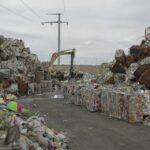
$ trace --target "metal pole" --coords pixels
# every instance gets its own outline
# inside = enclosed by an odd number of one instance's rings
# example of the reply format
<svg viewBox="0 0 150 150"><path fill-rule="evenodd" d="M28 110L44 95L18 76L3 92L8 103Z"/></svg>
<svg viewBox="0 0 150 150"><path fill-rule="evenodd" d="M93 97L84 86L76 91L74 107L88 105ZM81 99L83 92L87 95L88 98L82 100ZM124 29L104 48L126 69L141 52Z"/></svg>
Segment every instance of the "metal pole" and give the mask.
<svg viewBox="0 0 150 150"><path fill-rule="evenodd" d="M60 19L61 21L61 14L58 14L58 53L60 51L61 47L61 38L60 40L61 36L61 24L60 26L61 22ZM60 57L58 57L58 65L60 65Z"/></svg>
<svg viewBox="0 0 150 150"><path fill-rule="evenodd" d="M63 14L59 13L54 13L50 14L47 15L57 15L58 17L58 21L52 21L48 22L50 21L45 22L41 22L42 26L43 25L46 23L51 24L51 25L55 23L57 24L58 22L58 53L61 49L61 25L62 23L66 23L68 26L68 22L61 21L61 15ZM60 65L60 57L58 57L58 65Z"/></svg>

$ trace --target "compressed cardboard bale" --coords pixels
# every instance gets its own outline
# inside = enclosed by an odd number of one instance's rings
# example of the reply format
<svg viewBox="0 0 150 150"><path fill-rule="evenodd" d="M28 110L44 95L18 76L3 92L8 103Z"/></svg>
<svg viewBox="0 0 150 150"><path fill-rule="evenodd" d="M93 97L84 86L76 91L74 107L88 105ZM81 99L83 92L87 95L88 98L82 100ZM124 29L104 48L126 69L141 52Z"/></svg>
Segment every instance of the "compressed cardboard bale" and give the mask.
<svg viewBox="0 0 150 150"><path fill-rule="evenodd" d="M3 44L4 40L4 36L0 35L0 45Z"/></svg>
<svg viewBox="0 0 150 150"><path fill-rule="evenodd" d="M150 64L150 57L147 57L141 61L140 63L141 64L139 65Z"/></svg>
<svg viewBox="0 0 150 150"><path fill-rule="evenodd" d="M90 109L90 105L89 107L92 96L92 92L90 91L86 88L86 91L84 91L84 96L83 100L84 106L87 108L85 109Z"/></svg>
<svg viewBox="0 0 150 150"><path fill-rule="evenodd" d="M148 40L144 41L145 42L141 45L144 47L150 47L150 40Z"/></svg>
<svg viewBox="0 0 150 150"><path fill-rule="evenodd" d="M125 108L126 108L125 105L126 103L125 102L124 93L123 95L120 91L120 93L116 91L105 88L107 89L103 89L102 87L101 98L101 106L102 112L103 112L110 117L112 117L120 119L127 119Z"/></svg>
<svg viewBox="0 0 150 150"><path fill-rule="evenodd" d="M130 83L130 80L134 80L136 77L134 75L135 72L139 66L140 65L136 63L132 63L128 69L127 68L126 75L126 81L129 81Z"/></svg>
<svg viewBox="0 0 150 150"><path fill-rule="evenodd" d="M3 89L5 89L9 87L10 87L10 86L12 82L10 79L3 79L2 83Z"/></svg>
<svg viewBox="0 0 150 150"><path fill-rule="evenodd" d="M17 94L18 92L18 84L14 83L12 83L6 90L7 92Z"/></svg>
<svg viewBox="0 0 150 150"><path fill-rule="evenodd" d="M133 45L130 49L130 55L133 56L137 61L139 59L142 53L142 47L141 47L138 45Z"/></svg>
<svg viewBox="0 0 150 150"><path fill-rule="evenodd" d="M140 84L144 84L147 89L150 89L150 66L149 69L147 69L143 72L138 81L139 81Z"/></svg>
<svg viewBox="0 0 150 150"><path fill-rule="evenodd" d="M19 40L15 40L10 38L4 38L4 42L0 45L1 52L0 50L1 55L0 55L2 60L7 60L13 58L11 57L16 57L16 50L17 48L17 52L18 52L24 48L24 44L23 41Z"/></svg>
<svg viewBox="0 0 150 150"><path fill-rule="evenodd" d="M117 73L114 75L114 81L116 84L120 84L124 82L126 78L125 74Z"/></svg>
<svg viewBox="0 0 150 150"><path fill-rule="evenodd" d="M107 90L107 89L102 88L101 91L101 95L100 99L101 103L101 112L109 116L109 101L108 100L109 94Z"/></svg>
<svg viewBox="0 0 150 150"><path fill-rule="evenodd" d="M135 58L133 56L129 55L127 55L126 58L126 67L128 67L133 63L137 62Z"/></svg>
<svg viewBox="0 0 150 150"><path fill-rule="evenodd" d="M1 80L5 78L10 78L11 74L10 76L11 72L10 69L0 69L0 80Z"/></svg>
<svg viewBox="0 0 150 150"><path fill-rule="evenodd" d="M126 74L126 71L123 65L117 61L110 70L114 73L117 73Z"/></svg>
<svg viewBox="0 0 150 150"><path fill-rule="evenodd" d="M130 93L129 98L129 116L128 120L130 123L141 122L143 121L143 95L141 93L135 92L134 93Z"/></svg>
<svg viewBox="0 0 150 150"><path fill-rule="evenodd" d="M35 82L39 83L44 80L44 71L42 70L38 70L37 72L36 70L35 77Z"/></svg>
<svg viewBox="0 0 150 150"><path fill-rule="evenodd" d="M100 91L99 87L95 89L95 87L93 90L91 99L89 107L89 110L93 112L98 111L101 109L100 96Z"/></svg>
<svg viewBox="0 0 150 150"><path fill-rule="evenodd" d="M38 61L38 56L35 54L30 54L29 56L32 62L38 62L39 60Z"/></svg>
<svg viewBox="0 0 150 150"><path fill-rule="evenodd" d="M150 47L145 47L137 45L135 45L131 47L130 50L130 55L134 57L137 61L144 59L145 57L149 57L150 55Z"/></svg>
<svg viewBox="0 0 150 150"><path fill-rule="evenodd" d="M149 90L145 91L146 92L142 95L143 103L143 110L142 108L143 112L143 115L147 115L150 116L150 90Z"/></svg>
<svg viewBox="0 0 150 150"><path fill-rule="evenodd" d="M16 67L19 67L18 60L16 58L12 58L6 61L2 61L0 64L0 68L5 68L13 70L12 71L12 73L18 73L18 68Z"/></svg>
<svg viewBox="0 0 150 150"><path fill-rule="evenodd" d="M150 68L150 65L149 64L146 64L139 66L135 72L134 71L134 75L137 81L138 81L138 80L144 71Z"/></svg>
<svg viewBox="0 0 150 150"><path fill-rule="evenodd" d="M106 84L115 84L114 77L114 76L110 77L105 83Z"/></svg>
<svg viewBox="0 0 150 150"><path fill-rule="evenodd" d="M18 72L18 73L25 74L27 73L27 68L22 61L17 61L16 64L16 68Z"/></svg>
<svg viewBox="0 0 150 150"><path fill-rule="evenodd" d="M79 100L81 100L80 97L81 93L80 95L80 87L76 86L74 89L74 98L73 98L75 106L76 105L82 105L82 102Z"/></svg>
<svg viewBox="0 0 150 150"><path fill-rule="evenodd" d="M116 92L115 91L113 92L109 92L109 98L108 96L109 100L108 98L109 104L109 116L119 119L123 119L122 116L123 116L124 102L124 95Z"/></svg>
<svg viewBox="0 0 150 150"><path fill-rule="evenodd" d="M29 83L28 86L28 94L31 95L35 94L35 83Z"/></svg>
<svg viewBox="0 0 150 150"><path fill-rule="evenodd" d="M143 58L148 57L150 56L150 47L142 47L141 59L145 59Z"/></svg>
<svg viewBox="0 0 150 150"><path fill-rule="evenodd" d="M29 55L28 50L27 52L25 48L24 48L21 53L20 56L20 57L25 58L27 58Z"/></svg>
<svg viewBox="0 0 150 150"><path fill-rule="evenodd" d="M101 112L102 112L107 115L111 117L117 118L118 119L122 119L128 121L132 123L137 122L142 122L143 116L143 105L142 101L143 99L143 95L135 92L133 93L130 92L124 89L122 92L121 89L115 89L107 87L101 87L101 94L100 98L101 102Z"/></svg>
<svg viewBox="0 0 150 150"><path fill-rule="evenodd" d="M35 94L41 94L41 90L42 92L41 88L41 84L39 83L35 83L35 87L34 88Z"/></svg>
<svg viewBox="0 0 150 150"><path fill-rule="evenodd" d="M147 27L145 30L145 39L149 41L150 41L150 27Z"/></svg>
<svg viewBox="0 0 150 150"><path fill-rule="evenodd" d="M10 38L6 38L1 36L0 39L1 42L0 47L0 69L10 69L11 71L11 77L8 77L12 79L11 80L19 82L19 80L24 83L27 84L25 83L31 82L31 81L28 76L29 71L33 76L34 77L37 69L41 64L39 60L38 59L37 55L33 54L31 54L30 49L25 47L24 44L25 43L21 40L14 39ZM19 83L19 88L21 93L27 93L25 89L25 85L23 85L23 89ZM37 80L39 83L44 78L40 76L40 72L39 74L38 72L39 76ZM2 76L0 72L0 79L1 77ZM32 81L33 82L34 78ZM5 76L6 78L6 75Z"/></svg>
<svg viewBox="0 0 150 150"><path fill-rule="evenodd" d="M100 65L98 77L99 83L103 83L102 84L104 83L113 76L113 74L110 69L111 67L114 63L115 62L110 62L112 63L104 63Z"/></svg>
<svg viewBox="0 0 150 150"><path fill-rule="evenodd" d="M0 93L1 95L1 91L3 90L3 85L4 84L0 83Z"/></svg>
<svg viewBox="0 0 150 150"><path fill-rule="evenodd" d="M143 96L144 94L139 93L135 93L135 99L136 97L135 103L136 113L135 114L136 118L136 122L142 122L143 120L143 114L144 116L143 109Z"/></svg>
<svg viewBox="0 0 150 150"><path fill-rule="evenodd" d="M113 74L109 68L108 71L103 74L102 73L99 77L100 83L104 83L108 80L113 76Z"/></svg>
<svg viewBox="0 0 150 150"><path fill-rule="evenodd" d="M19 82L18 84L19 94L22 95L28 95L28 83Z"/></svg>
<svg viewBox="0 0 150 150"><path fill-rule="evenodd" d="M120 49L118 50L116 50L115 55L115 57L116 61L120 63L124 66L126 66L126 57L124 51L125 50Z"/></svg>

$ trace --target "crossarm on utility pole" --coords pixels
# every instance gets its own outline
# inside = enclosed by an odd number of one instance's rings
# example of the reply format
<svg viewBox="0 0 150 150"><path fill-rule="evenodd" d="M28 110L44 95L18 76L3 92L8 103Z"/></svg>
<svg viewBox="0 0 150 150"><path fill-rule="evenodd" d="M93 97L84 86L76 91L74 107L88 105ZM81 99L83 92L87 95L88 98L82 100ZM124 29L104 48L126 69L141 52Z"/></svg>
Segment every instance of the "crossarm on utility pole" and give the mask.
<svg viewBox="0 0 150 150"><path fill-rule="evenodd" d="M61 21L61 15L63 14L59 13L54 13L49 15L57 15L58 17L58 21L45 22L41 22L42 25L47 24L49 24L54 25L52 24L57 23L58 25L58 53L60 51L61 47L61 25L62 23L66 23L68 26L68 22L65 22ZM58 65L60 65L60 56L58 59Z"/></svg>

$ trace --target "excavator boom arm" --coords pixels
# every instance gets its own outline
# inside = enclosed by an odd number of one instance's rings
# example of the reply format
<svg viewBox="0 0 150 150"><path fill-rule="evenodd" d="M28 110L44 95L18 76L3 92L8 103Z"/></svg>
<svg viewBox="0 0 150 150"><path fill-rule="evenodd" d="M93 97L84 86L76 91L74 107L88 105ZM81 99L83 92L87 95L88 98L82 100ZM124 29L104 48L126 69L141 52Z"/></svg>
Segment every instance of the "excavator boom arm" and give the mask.
<svg viewBox="0 0 150 150"><path fill-rule="evenodd" d="M73 68L73 64L75 55L75 49L71 49L69 50L65 50L54 53L51 58L49 65L48 71L50 76L51 76L51 75L54 71L53 66L57 58L64 55L71 55L71 60L70 71L70 75L72 78L74 70Z"/></svg>
<svg viewBox="0 0 150 150"><path fill-rule="evenodd" d="M67 50L61 51L54 53L53 54L50 61L50 66L54 66L53 65L58 57L65 55L73 55L74 58L75 54L75 49L71 49L73 50Z"/></svg>

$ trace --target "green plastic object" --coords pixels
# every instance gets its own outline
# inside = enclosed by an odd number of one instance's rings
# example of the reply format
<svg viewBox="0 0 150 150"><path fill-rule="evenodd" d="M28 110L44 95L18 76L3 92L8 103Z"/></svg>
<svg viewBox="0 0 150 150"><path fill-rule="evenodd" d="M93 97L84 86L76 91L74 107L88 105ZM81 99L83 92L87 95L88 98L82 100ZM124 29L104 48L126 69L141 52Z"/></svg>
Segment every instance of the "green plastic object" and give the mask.
<svg viewBox="0 0 150 150"><path fill-rule="evenodd" d="M18 112L17 106L17 102L13 101L12 101L8 103L6 107L7 109L15 112Z"/></svg>

